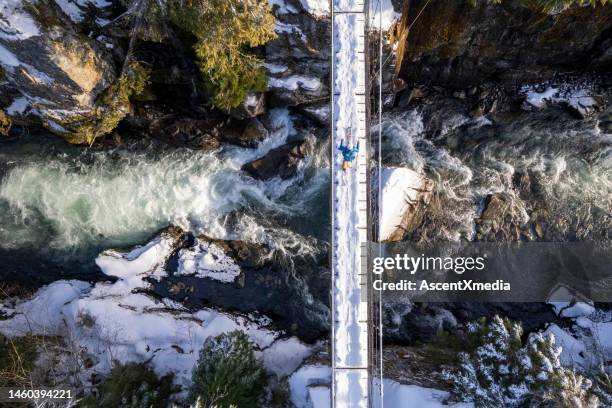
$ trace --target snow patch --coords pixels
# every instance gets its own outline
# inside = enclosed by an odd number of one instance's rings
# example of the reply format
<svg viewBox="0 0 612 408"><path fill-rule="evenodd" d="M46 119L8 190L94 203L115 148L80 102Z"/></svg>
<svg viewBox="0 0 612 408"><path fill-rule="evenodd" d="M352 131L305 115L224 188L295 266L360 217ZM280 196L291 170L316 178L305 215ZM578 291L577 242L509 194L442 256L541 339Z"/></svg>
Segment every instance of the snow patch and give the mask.
<svg viewBox="0 0 612 408"><path fill-rule="evenodd" d="M55 0L56 3L62 10L73 22L78 23L82 22L84 18L84 15L88 7L92 6L98 8L105 8L111 6L112 2L104 0Z"/></svg>
<svg viewBox="0 0 612 408"><path fill-rule="evenodd" d="M308 387L308 395L311 402L313 408L331 408L331 392L329 387L324 385L317 385Z"/></svg>
<svg viewBox="0 0 612 408"><path fill-rule="evenodd" d="M24 4L24 0L0 0L0 38L11 41L23 40L40 35L39 29L33 18L23 9Z"/></svg>
<svg viewBox="0 0 612 408"><path fill-rule="evenodd" d="M31 332L42 335L60 335L64 326L63 315L59 312L63 307L86 293L91 289L91 285L86 282L72 280L70 281L58 281L40 289L32 299L17 304L15 308L9 309L12 316L10 320L6 320L0 321L0 331L7 336L18 336Z"/></svg>
<svg viewBox="0 0 612 408"><path fill-rule="evenodd" d="M144 281L144 277L154 277L159 280L162 277L167 275L164 269L164 263L173 251L173 243L171 238L167 236L159 236L142 247L138 247L127 253L123 253L113 250L104 251L95 261L96 265L101 269L103 273L109 276L114 276L121 279L113 287L118 290L117 294L123 294L127 293L136 288L149 286Z"/></svg>
<svg viewBox="0 0 612 408"><path fill-rule="evenodd" d="M586 345L581 341L575 338L567 332L555 324L552 324L545 330L544 335L553 335L555 340L555 345L561 347L561 354L559 357L562 364L573 366L577 364L582 367L586 367L590 365L586 358L587 356L587 352Z"/></svg>
<svg viewBox="0 0 612 408"><path fill-rule="evenodd" d="M291 338L278 340L262 352L262 359L268 370L280 376L288 375L292 373L297 369L304 359L310 355L312 351L310 347L302 343L296 338Z"/></svg>
<svg viewBox="0 0 612 408"><path fill-rule="evenodd" d="M384 396L382 405L378 393L379 383L374 385L374 402L373 406L376 408L384 407L419 408L443 408L447 407L464 408L471 408L475 406L471 403L464 403L448 405L443 403L450 395L448 392L422 387L415 385L405 385L389 379L383 379L383 388Z"/></svg>
<svg viewBox="0 0 612 408"><path fill-rule="evenodd" d="M263 65L269 72L273 74L282 73L286 71L287 71L288 67L285 65L276 64L270 63L264 63Z"/></svg>
<svg viewBox="0 0 612 408"><path fill-rule="evenodd" d="M587 303L583 302L576 302L574 305L570 306L570 302L551 302L555 310L555 313L561 317L570 318L574 318L588 316L595 312L595 308L591 305Z"/></svg>
<svg viewBox="0 0 612 408"><path fill-rule="evenodd" d="M300 0L302 7L310 14L315 17L324 17L330 15L330 0Z"/></svg>
<svg viewBox="0 0 612 408"><path fill-rule="evenodd" d="M523 86L520 91L525 97L525 108L530 106L537 109L541 109L547 106L556 104L565 105L582 117L586 117L592 114L599 109L600 105L595 90L591 84L583 84L577 85L565 83L560 84L534 87L535 86Z"/></svg>
<svg viewBox="0 0 612 408"><path fill-rule="evenodd" d="M45 123L48 128L58 133L68 133L68 130L56 122L52 120L46 120Z"/></svg>
<svg viewBox="0 0 612 408"><path fill-rule="evenodd" d="M28 107L29 106L29 102L27 98L22 96L23 97L17 97L6 110L7 114L12 116L13 115L19 114L19 115L23 114Z"/></svg>
<svg viewBox="0 0 612 408"><path fill-rule="evenodd" d="M51 84L54 80L47 75L39 71L31 65L21 62L13 53L1 44L0 45L0 63L8 72L13 73L15 68L20 66L24 68L29 79L33 82L41 83L46 84Z"/></svg>
<svg viewBox="0 0 612 408"><path fill-rule="evenodd" d="M308 41L306 36L303 32L298 26L277 21L275 25L275 32L280 34L282 33L293 34L299 36L302 41L304 42Z"/></svg>
<svg viewBox="0 0 612 408"><path fill-rule="evenodd" d="M268 83L269 87L274 88L282 88L294 91L300 88L310 91L315 91L321 87L321 83L319 79L314 77L309 77L296 75L283 78L278 78L270 77Z"/></svg>
<svg viewBox="0 0 612 408"><path fill-rule="evenodd" d="M311 398L310 387L328 385L331 383L331 367L324 365L305 365L298 370L289 377L290 399L296 408L320 408L314 406ZM329 406L329 402L328 405L322 405L322 407Z"/></svg>
<svg viewBox="0 0 612 408"><path fill-rule="evenodd" d="M325 103L321 104L306 106L303 107L303 112L320 122L326 124L330 118L331 110L329 104Z"/></svg>
<svg viewBox="0 0 612 408"><path fill-rule="evenodd" d="M240 268L232 258L226 255L223 249L217 245L208 241L197 239L193 247L182 249L179 253L179 265L178 270L174 275L194 275L199 278L209 278L228 283L233 282L240 273Z"/></svg>
<svg viewBox="0 0 612 408"><path fill-rule="evenodd" d="M15 55L1 44L0 45L0 64L4 66L5 67L13 68L18 66L22 64L21 63Z"/></svg>

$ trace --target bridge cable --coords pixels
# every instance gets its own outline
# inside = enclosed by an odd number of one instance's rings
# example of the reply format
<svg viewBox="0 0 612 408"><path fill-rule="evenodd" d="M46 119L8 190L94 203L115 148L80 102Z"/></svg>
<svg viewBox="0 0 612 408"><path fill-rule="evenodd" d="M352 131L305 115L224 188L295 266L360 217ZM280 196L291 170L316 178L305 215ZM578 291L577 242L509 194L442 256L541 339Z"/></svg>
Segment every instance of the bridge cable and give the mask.
<svg viewBox="0 0 612 408"><path fill-rule="evenodd" d="M378 318L378 313L374 314L375 310L375 305L371 305L374 306L370 308L372 325L372 343L370 347L372 354L370 360L372 364L372 369L371 371L372 379L378 377L378 366L379 338L378 329L379 325ZM370 27L374 27L376 22L376 12L382 8L381 0L377 0L375 6L368 5L368 16L369 14L367 34L371 33ZM371 380L370 383L371 390L370 395L373 404L375 399L380 397L380 384L375 388L375 381ZM367 85L370 90L374 82L374 78L378 75L370 70ZM373 205L374 204L371 193L368 197L369 207L371 209L378 208ZM375 48L368 48L368 52L371 56ZM375 230L372 235L376 236ZM374 220L377 217L373 217Z"/></svg>
<svg viewBox="0 0 612 408"><path fill-rule="evenodd" d="M383 70L382 62L383 52L383 40L382 17L382 1L379 0L379 83L378 110L379 118L378 141L378 194L377 198L378 204L378 230L376 235L378 239L378 256L382 257L382 244L380 234L380 227L382 210L381 205L382 185L381 187L382 175L382 147L382 94L383 78L382 74ZM379 330L380 364L380 377L379 381L380 393L380 407L384 408L384 396L383 373L383 332L382 309L382 290L379 290L379 313L378 320Z"/></svg>

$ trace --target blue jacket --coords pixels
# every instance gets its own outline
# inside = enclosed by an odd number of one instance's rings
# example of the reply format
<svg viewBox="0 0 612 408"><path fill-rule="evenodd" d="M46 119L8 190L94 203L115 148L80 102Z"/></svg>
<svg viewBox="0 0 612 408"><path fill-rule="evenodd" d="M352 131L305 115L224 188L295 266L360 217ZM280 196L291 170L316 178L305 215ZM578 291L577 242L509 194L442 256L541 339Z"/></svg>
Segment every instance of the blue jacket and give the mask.
<svg viewBox="0 0 612 408"><path fill-rule="evenodd" d="M345 161L352 161L355 159L356 155L359 151L359 145L356 146L352 148L352 149L347 146L343 145L343 143L341 143L338 149L339 149L342 154Z"/></svg>

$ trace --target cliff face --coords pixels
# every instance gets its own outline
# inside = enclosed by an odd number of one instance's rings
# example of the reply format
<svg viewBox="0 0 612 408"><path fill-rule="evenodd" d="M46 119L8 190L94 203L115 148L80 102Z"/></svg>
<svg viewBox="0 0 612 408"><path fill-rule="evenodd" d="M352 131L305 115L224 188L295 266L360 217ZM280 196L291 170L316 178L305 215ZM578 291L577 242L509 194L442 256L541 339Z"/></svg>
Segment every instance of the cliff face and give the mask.
<svg viewBox="0 0 612 408"><path fill-rule="evenodd" d="M84 18L75 4L72 10L63 10L58 3L51 0L41 0L34 2L25 2L17 0L6 0L0 9L0 64L3 74L0 84L0 104L13 119L14 124L30 124L34 117L46 127L57 132L64 132L62 123L84 119L93 114L95 97L116 79L110 51L105 45L84 33ZM90 4L92 10L103 12Z"/></svg>
<svg viewBox="0 0 612 408"><path fill-rule="evenodd" d="M433 0L429 2L422 0L408 0L408 25L413 24L409 34L406 54L401 67L401 77L418 83L438 85L453 88L463 88L491 80L500 81L506 84L521 83L547 80L559 73L574 73L578 71L607 71L612 63L612 5L600 6L573 6L545 11L539 10L529 1L503 0L499 3L485 0L472 1L468 0L453 1Z"/></svg>
<svg viewBox="0 0 612 408"><path fill-rule="evenodd" d="M197 148L216 148L221 142L252 146L260 138L264 128L251 137L243 136L252 130L254 118L265 113L268 106L293 106L318 122L325 122L329 90L326 86L329 68L329 19L306 8L297 0L272 2L277 38L254 51L264 60L268 78L268 86L265 92L251 93L239 107L229 112L214 109L211 105L209 85L198 68L198 58L193 48L196 38L173 23L168 15L153 0L108 2L104 0L40 0L26 3L21 0L6 0L0 3L0 109L15 126L42 126L74 143L89 143L99 135L113 130L120 121L125 134L159 137L172 143ZM141 63L146 74L142 92L131 92L120 105L112 102L122 80L131 80L125 74L128 61ZM200 135L188 134L198 127ZM105 124L104 118L114 119Z"/></svg>

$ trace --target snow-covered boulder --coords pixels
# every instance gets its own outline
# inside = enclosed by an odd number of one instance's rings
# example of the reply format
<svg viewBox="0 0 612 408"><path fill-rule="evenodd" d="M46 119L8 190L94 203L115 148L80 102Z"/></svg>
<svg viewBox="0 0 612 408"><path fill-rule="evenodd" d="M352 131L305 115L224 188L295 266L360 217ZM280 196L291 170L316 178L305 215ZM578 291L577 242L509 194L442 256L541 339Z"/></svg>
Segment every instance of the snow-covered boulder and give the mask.
<svg viewBox="0 0 612 408"><path fill-rule="evenodd" d="M525 98L523 105L523 110L536 110L544 108L548 106L558 105L565 108L571 113L580 118L587 118L602 110L604 106L604 100L593 84L586 83L580 84L562 83L543 84L536 86L524 86L521 91Z"/></svg>
<svg viewBox="0 0 612 408"><path fill-rule="evenodd" d="M425 209L431 199L433 191L433 182L429 179L408 168L398 167L383 167L381 175L381 206L378 236L380 242L389 242L401 240L406 234L414 229L420 223ZM373 175L373 191L376 198L378 195L378 175Z"/></svg>

